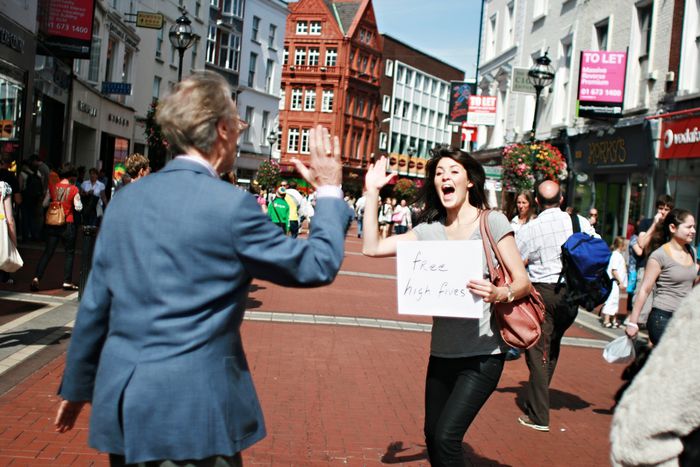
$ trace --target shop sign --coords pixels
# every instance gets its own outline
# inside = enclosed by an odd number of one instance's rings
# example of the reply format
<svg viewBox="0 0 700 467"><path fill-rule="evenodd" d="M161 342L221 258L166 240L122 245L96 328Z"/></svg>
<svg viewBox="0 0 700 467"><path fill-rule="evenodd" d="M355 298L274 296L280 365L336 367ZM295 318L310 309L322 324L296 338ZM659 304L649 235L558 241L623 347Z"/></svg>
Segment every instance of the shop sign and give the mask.
<svg viewBox="0 0 700 467"><path fill-rule="evenodd" d="M700 158L700 117L689 118L674 120L663 120L661 128L662 139L659 154L659 159Z"/></svg>
<svg viewBox="0 0 700 467"><path fill-rule="evenodd" d="M38 9L38 16L39 30L43 38L43 43L58 56L71 58L90 59L90 48L92 40L92 27L95 7L94 0L39 0Z"/></svg>
<svg viewBox="0 0 700 467"><path fill-rule="evenodd" d="M449 122L454 123L459 123L467 121L467 113L469 109L469 99L475 92L475 84L461 81L452 81L450 85L449 114Z"/></svg>
<svg viewBox="0 0 700 467"><path fill-rule="evenodd" d="M163 26L163 15L159 13L154 13L139 11L137 13L136 26L145 28L156 29L160 30Z"/></svg>
<svg viewBox="0 0 700 467"><path fill-rule="evenodd" d="M497 96L480 96L472 95L469 98L467 122L471 125L495 126L496 122L497 106Z"/></svg>
<svg viewBox="0 0 700 467"><path fill-rule="evenodd" d="M648 169L652 163L652 150L651 137L648 124L615 129L613 135L598 136L596 132L591 132L574 139L572 143L573 164L575 172L596 173L611 173L623 171L642 171Z"/></svg>
<svg viewBox="0 0 700 467"><path fill-rule="evenodd" d="M109 94L130 95L132 86L131 83L113 82L102 82L102 94Z"/></svg>
<svg viewBox="0 0 700 467"><path fill-rule="evenodd" d="M78 110L91 116L92 117L96 117L97 115L97 109L91 105L83 101L79 100L77 104L77 108Z"/></svg>
<svg viewBox="0 0 700 467"><path fill-rule="evenodd" d="M110 122L114 123L121 126L128 127L129 125L129 119L124 117L109 113L108 116L107 120Z"/></svg>
<svg viewBox="0 0 700 467"><path fill-rule="evenodd" d="M0 43L16 51L20 54L24 52L24 48L25 42L22 38L15 34L0 26Z"/></svg>
<svg viewBox="0 0 700 467"><path fill-rule="evenodd" d="M503 166L483 166L485 173L486 179L501 180L503 177Z"/></svg>
<svg viewBox="0 0 700 467"><path fill-rule="evenodd" d="M624 95L627 58L626 52L599 51L581 51L578 90L578 116L592 118L606 117L611 118L621 118L622 114Z"/></svg>
<svg viewBox="0 0 700 467"><path fill-rule="evenodd" d="M511 83L511 92L515 93L530 94L535 94L535 88L530 82L528 78L529 69L525 68L513 68L512 72Z"/></svg>

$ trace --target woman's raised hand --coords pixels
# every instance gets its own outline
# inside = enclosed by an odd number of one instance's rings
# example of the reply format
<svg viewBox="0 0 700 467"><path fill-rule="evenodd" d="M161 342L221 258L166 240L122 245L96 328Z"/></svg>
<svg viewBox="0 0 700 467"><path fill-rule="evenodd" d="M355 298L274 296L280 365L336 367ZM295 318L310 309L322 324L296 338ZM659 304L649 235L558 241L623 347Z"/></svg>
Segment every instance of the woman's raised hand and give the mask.
<svg viewBox="0 0 700 467"><path fill-rule="evenodd" d="M365 188L369 191L373 191L377 192L389 182L396 174L386 174L386 157L382 156L379 160L369 166L365 178Z"/></svg>

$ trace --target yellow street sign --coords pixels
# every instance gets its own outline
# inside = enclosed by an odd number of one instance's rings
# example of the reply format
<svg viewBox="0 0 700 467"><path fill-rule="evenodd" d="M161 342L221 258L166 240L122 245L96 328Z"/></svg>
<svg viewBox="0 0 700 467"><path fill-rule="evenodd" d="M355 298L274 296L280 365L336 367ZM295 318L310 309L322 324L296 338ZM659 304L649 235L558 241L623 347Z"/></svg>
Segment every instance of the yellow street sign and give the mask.
<svg viewBox="0 0 700 467"><path fill-rule="evenodd" d="M162 29L163 25L164 19L163 15L159 13L152 13L140 11L137 14L136 26L141 27L155 29Z"/></svg>

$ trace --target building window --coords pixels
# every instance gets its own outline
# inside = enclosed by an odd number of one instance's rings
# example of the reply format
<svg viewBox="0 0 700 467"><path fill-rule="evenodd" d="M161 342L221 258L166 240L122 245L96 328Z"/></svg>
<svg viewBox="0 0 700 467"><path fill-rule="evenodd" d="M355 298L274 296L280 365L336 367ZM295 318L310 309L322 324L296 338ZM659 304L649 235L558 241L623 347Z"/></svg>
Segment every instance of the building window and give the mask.
<svg viewBox="0 0 700 467"><path fill-rule="evenodd" d="M287 152L294 153L298 153L299 149L299 128L289 128L288 133Z"/></svg>
<svg viewBox="0 0 700 467"><path fill-rule="evenodd" d="M358 98L357 103L355 107L355 115L359 117L364 117L365 106L365 102L364 98Z"/></svg>
<svg viewBox="0 0 700 467"><path fill-rule="evenodd" d="M537 20L546 15L547 7L547 0L534 0L533 11L533 20Z"/></svg>
<svg viewBox="0 0 700 467"><path fill-rule="evenodd" d="M269 119L269 115L270 115L269 111L263 111L262 114L262 122L261 127L260 142L263 146L264 145L270 144L266 140L268 133Z"/></svg>
<svg viewBox="0 0 700 467"><path fill-rule="evenodd" d="M306 59L306 48L305 48L300 47L295 49L295 65L305 65Z"/></svg>
<svg viewBox="0 0 700 467"><path fill-rule="evenodd" d="M113 67L116 56L117 50L117 44L116 40L110 37L108 41L108 45L106 55L106 61L105 70L104 81L112 81Z"/></svg>
<svg viewBox="0 0 700 467"><path fill-rule="evenodd" d="M513 44L514 40L514 3L512 0L507 6L507 19L508 23L506 28L507 40L508 45Z"/></svg>
<svg viewBox="0 0 700 467"><path fill-rule="evenodd" d="M210 6L217 8L219 7L219 0L210 0Z"/></svg>
<svg viewBox="0 0 700 467"><path fill-rule="evenodd" d="M198 54L197 52L199 48L199 41L200 40L196 39L193 43L191 57L191 69L193 69L197 67L197 58Z"/></svg>
<svg viewBox="0 0 700 467"><path fill-rule="evenodd" d="M313 35L320 35L321 33L321 22L319 21L311 21L310 24L309 33Z"/></svg>
<svg viewBox="0 0 700 467"><path fill-rule="evenodd" d="M298 21L296 24L296 34L303 35L307 34L308 32L308 22L304 21Z"/></svg>
<svg viewBox="0 0 700 467"><path fill-rule="evenodd" d="M637 7L637 12L639 32L639 50L638 54L639 70L639 83L637 101L637 105L643 107L647 107L647 99L650 88L648 77L649 73L649 60L652 32L652 8L653 4L649 4L642 7Z"/></svg>
<svg viewBox="0 0 700 467"><path fill-rule="evenodd" d="M157 32L156 39L156 53L155 51L156 58L161 58L162 54L162 48L164 39L164 35L163 28L162 28Z"/></svg>
<svg viewBox="0 0 700 467"><path fill-rule="evenodd" d="M322 107L321 112L332 112L333 110L334 90L323 90L322 95Z"/></svg>
<svg viewBox="0 0 700 467"><path fill-rule="evenodd" d="M88 73L88 80L96 83L99 79L99 67L101 51L101 39L97 37L93 36L92 41L90 53L90 59Z"/></svg>
<svg viewBox="0 0 700 467"><path fill-rule="evenodd" d="M337 49L333 48L326 50L325 61L325 66L336 66L337 60Z"/></svg>
<svg viewBox="0 0 700 467"><path fill-rule="evenodd" d="M161 78L157 76L154 76L152 88L152 98L157 100L160 96L160 94Z"/></svg>
<svg viewBox="0 0 700 467"><path fill-rule="evenodd" d="M216 43L216 26L211 24L208 28L207 41L206 58L206 62L214 64L215 63ZM162 32L162 30L158 32Z"/></svg>
<svg viewBox="0 0 700 467"><path fill-rule="evenodd" d="M274 74L274 60L268 59L266 63L265 82L265 89L267 93L272 93L273 88Z"/></svg>
<svg viewBox="0 0 700 467"><path fill-rule="evenodd" d="M311 89L307 89L305 92L304 107L304 111L315 111L316 98L316 94L315 90Z"/></svg>
<svg viewBox="0 0 700 467"><path fill-rule="evenodd" d="M248 124L248 128L244 131L242 140L247 143L252 143L251 136L251 129L253 125L254 108L250 106L246 106L245 116L245 120Z"/></svg>
<svg viewBox="0 0 700 467"><path fill-rule="evenodd" d="M308 64L311 66L316 66L319 64L319 60L320 54L319 48L309 48L308 57Z"/></svg>
<svg viewBox="0 0 700 467"><path fill-rule="evenodd" d="M397 66L397 70L396 79L397 82L402 84L404 83L405 75L405 68L402 66Z"/></svg>
<svg viewBox="0 0 700 467"><path fill-rule="evenodd" d="M249 70L248 77L248 82L247 86L252 88L254 85L256 67L257 63L257 59L258 55L255 53L251 53L250 56Z"/></svg>
<svg viewBox="0 0 700 467"><path fill-rule="evenodd" d="M270 24L269 29L269 34L268 38L269 46L270 48L274 48L275 44L276 34L276 29L277 29L276 25L272 24Z"/></svg>
<svg viewBox="0 0 700 467"><path fill-rule="evenodd" d="M195 3L195 17L199 18L200 17L201 9L201 1L197 0Z"/></svg>
<svg viewBox="0 0 700 467"><path fill-rule="evenodd" d="M292 91L290 107L290 110L297 110L295 111L301 110L302 93L302 89L300 88L294 88Z"/></svg>
<svg viewBox="0 0 700 467"><path fill-rule="evenodd" d="M280 96L278 109L280 110L284 110L285 106L286 93L284 89L281 89L280 92Z"/></svg>
<svg viewBox="0 0 700 467"><path fill-rule="evenodd" d="M258 35L260 23L260 18L256 16L253 16L252 25L252 40L258 42Z"/></svg>
<svg viewBox="0 0 700 467"><path fill-rule="evenodd" d="M387 139L387 134L383 132L382 131L379 135L379 149L384 150L388 149L387 148L387 143L388 137Z"/></svg>
<svg viewBox="0 0 700 467"><path fill-rule="evenodd" d="M243 16L244 4L245 0L223 0L222 14L227 15L231 15L236 16L242 18Z"/></svg>
<svg viewBox="0 0 700 467"><path fill-rule="evenodd" d="M385 75L389 77L392 77L393 73L393 60L387 59L385 63Z"/></svg>
<svg viewBox="0 0 700 467"><path fill-rule="evenodd" d="M368 56L364 55L366 56L362 56L360 62L360 72L363 73L367 73L368 57Z"/></svg>
<svg viewBox="0 0 700 467"><path fill-rule="evenodd" d="M288 47L284 47L283 56L283 63L284 65L288 65L289 57L289 52Z"/></svg>
<svg viewBox="0 0 700 467"><path fill-rule="evenodd" d="M495 54L496 52L497 25L497 15L495 14L489 19L489 27L488 36L489 38L487 55L491 56Z"/></svg>
<svg viewBox="0 0 700 467"><path fill-rule="evenodd" d="M596 39L598 50L605 51L608 49L609 20L605 20L604 22L595 25Z"/></svg>
<svg viewBox="0 0 700 467"><path fill-rule="evenodd" d="M390 96L386 95L383 96L382 107L382 111L387 113L390 112L391 100Z"/></svg>
<svg viewBox="0 0 700 467"><path fill-rule="evenodd" d="M416 90L422 90L423 84L423 79L424 79L423 75L417 72L416 73L415 86Z"/></svg>
<svg viewBox="0 0 700 467"><path fill-rule="evenodd" d="M304 154L308 154L309 152L309 144L310 130L308 129L302 129L301 132L301 142L300 153Z"/></svg>
<svg viewBox="0 0 700 467"><path fill-rule="evenodd" d="M238 71L240 58L240 36L220 31L221 42L220 46L218 64L220 67L235 71Z"/></svg>
<svg viewBox="0 0 700 467"><path fill-rule="evenodd" d="M400 99L396 98L394 98L394 115L396 116L400 116L402 113L402 102Z"/></svg>

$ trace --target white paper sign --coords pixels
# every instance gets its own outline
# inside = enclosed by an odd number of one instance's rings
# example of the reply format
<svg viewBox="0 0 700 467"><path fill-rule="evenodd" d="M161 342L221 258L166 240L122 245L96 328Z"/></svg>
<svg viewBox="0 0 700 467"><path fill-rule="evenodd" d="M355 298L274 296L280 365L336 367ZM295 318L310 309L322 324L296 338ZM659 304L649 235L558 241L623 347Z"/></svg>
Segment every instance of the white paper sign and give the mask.
<svg viewBox="0 0 700 467"><path fill-rule="evenodd" d="M481 318L483 314L483 299L469 292L467 285L469 279L483 279L483 243L479 240L468 241L427 241L397 242L397 275L398 309L399 314L473 318Z"/></svg>

